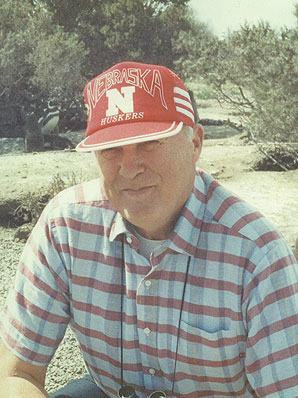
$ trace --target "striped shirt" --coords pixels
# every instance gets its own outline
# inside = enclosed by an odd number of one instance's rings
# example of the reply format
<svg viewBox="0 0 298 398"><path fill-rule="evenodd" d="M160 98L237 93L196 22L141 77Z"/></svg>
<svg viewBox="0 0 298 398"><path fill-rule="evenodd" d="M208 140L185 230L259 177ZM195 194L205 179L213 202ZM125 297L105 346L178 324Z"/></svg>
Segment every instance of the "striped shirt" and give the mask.
<svg viewBox="0 0 298 398"><path fill-rule="evenodd" d="M45 365L49 363L69 324L77 338L89 372L102 390L110 396L117 396L121 381L121 269L125 263L123 306L123 375L125 383L134 387L139 397L143 398L154 390L162 390L171 395L175 365L174 397L273 397L298 398L298 267L293 255L282 237L261 214L225 189L208 174L200 171L196 176L193 190L169 239L153 251L149 260L138 253L138 240L102 192L99 179L63 191L48 205L25 247L14 284L1 317L1 333L8 347L23 360L38 365ZM122 241L125 253L122 259ZM188 261L190 270L186 276ZM185 295L182 303L184 285Z"/></svg>

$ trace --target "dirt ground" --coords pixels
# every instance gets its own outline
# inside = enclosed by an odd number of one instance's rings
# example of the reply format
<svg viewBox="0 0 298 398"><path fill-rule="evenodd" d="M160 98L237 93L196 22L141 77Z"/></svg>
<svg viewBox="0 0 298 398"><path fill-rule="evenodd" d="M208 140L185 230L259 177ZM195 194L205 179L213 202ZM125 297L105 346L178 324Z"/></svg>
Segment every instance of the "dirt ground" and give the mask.
<svg viewBox="0 0 298 398"><path fill-rule="evenodd" d="M252 166L260 155L254 145L248 145L238 134L227 138L213 139L206 139L198 166L209 172L225 186L257 208L274 223L283 234L292 248L295 246L295 242L298 237L298 170L283 172L261 172L253 171ZM20 198L28 193L42 192L51 182L55 175L65 176L75 175L77 182L97 177L97 168L93 155L89 153L81 154L71 151L55 151L50 152L27 154L8 154L0 156L1 181L0 200L0 205L8 201ZM226 117L234 118L214 103L205 105L200 111L200 118L222 119ZM83 137L83 132L79 132L77 142Z"/></svg>
<svg viewBox="0 0 298 398"><path fill-rule="evenodd" d="M198 166L209 172L220 182L235 193L255 206L274 223L287 239L289 244L293 247L298 234L298 170L283 172L257 172L252 170L252 166L258 156L255 146L245 144L239 136L222 139L213 139L205 140L203 149ZM26 154L13 154L0 156L1 180L0 203L17 199L24 196L28 193L42 192L51 182L55 175L65 176L74 174L78 182L85 179L97 178L97 168L92 153L80 154L68 151L55 151L46 153Z"/></svg>

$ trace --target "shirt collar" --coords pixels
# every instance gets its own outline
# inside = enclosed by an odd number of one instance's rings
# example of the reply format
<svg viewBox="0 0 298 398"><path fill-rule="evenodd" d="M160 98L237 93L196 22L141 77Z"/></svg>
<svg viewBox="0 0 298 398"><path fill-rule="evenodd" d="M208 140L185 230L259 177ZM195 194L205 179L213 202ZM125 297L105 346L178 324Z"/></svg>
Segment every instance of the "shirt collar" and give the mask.
<svg viewBox="0 0 298 398"><path fill-rule="evenodd" d="M170 237L170 243L169 248L177 252L186 254L191 256L195 255L198 245L201 230L201 226L205 210L205 205L206 189L203 181L199 173L196 174L193 189L184 207L176 225Z"/></svg>
<svg viewBox="0 0 298 398"><path fill-rule="evenodd" d="M110 242L112 242L121 234L125 233L125 234L129 233L127 222L121 215L119 212L116 212L115 217L112 224L109 238Z"/></svg>
<svg viewBox="0 0 298 398"><path fill-rule="evenodd" d="M199 173L198 173L195 178L193 189L183 209L175 227L169 238L165 243L165 246L174 251L189 255L194 256L197 248L197 244L199 240L200 233L200 229L205 209L204 199L206 194L204 183ZM129 227L129 223L123 218L119 212L117 212L112 225L109 239L112 243L120 234L131 234Z"/></svg>

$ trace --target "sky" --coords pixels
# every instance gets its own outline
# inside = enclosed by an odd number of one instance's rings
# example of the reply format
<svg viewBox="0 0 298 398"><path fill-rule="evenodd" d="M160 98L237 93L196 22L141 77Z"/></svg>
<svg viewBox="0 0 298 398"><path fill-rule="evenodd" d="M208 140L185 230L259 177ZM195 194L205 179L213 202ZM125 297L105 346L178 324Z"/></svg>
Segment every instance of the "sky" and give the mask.
<svg viewBox="0 0 298 398"><path fill-rule="evenodd" d="M294 5L298 0L192 0L189 2L200 22L205 22L217 36L222 37L230 30L236 30L246 22L251 23L257 23L261 20L268 21L273 28L279 28L283 26L294 27L296 23L296 18L294 15Z"/></svg>

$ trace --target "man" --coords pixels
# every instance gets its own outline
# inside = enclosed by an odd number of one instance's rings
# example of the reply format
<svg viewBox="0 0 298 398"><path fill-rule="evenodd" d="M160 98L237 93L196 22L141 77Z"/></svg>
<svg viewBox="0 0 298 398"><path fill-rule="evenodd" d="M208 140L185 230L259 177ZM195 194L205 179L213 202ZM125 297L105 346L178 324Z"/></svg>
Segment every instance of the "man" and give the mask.
<svg viewBox="0 0 298 398"><path fill-rule="evenodd" d="M69 324L78 339L89 375L82 380L71 383L50 397L82 398L128 396L207 397L275 397L298 398L298 337L297 263L283 238L261 214L223 188L208 174L195 168L202 148L203 128L194 124L194 113L188 93L182 81L168 69L160 66L128 62L117 64L88 83L83 93L89 110L86 138L77 147L78 151L95 151L101 178L69 189L58 195L46 208L24 250L14 287L9 296L1 320L2 338L0 395L4 397L45 397L44 382L47 367Z"/></svg>

